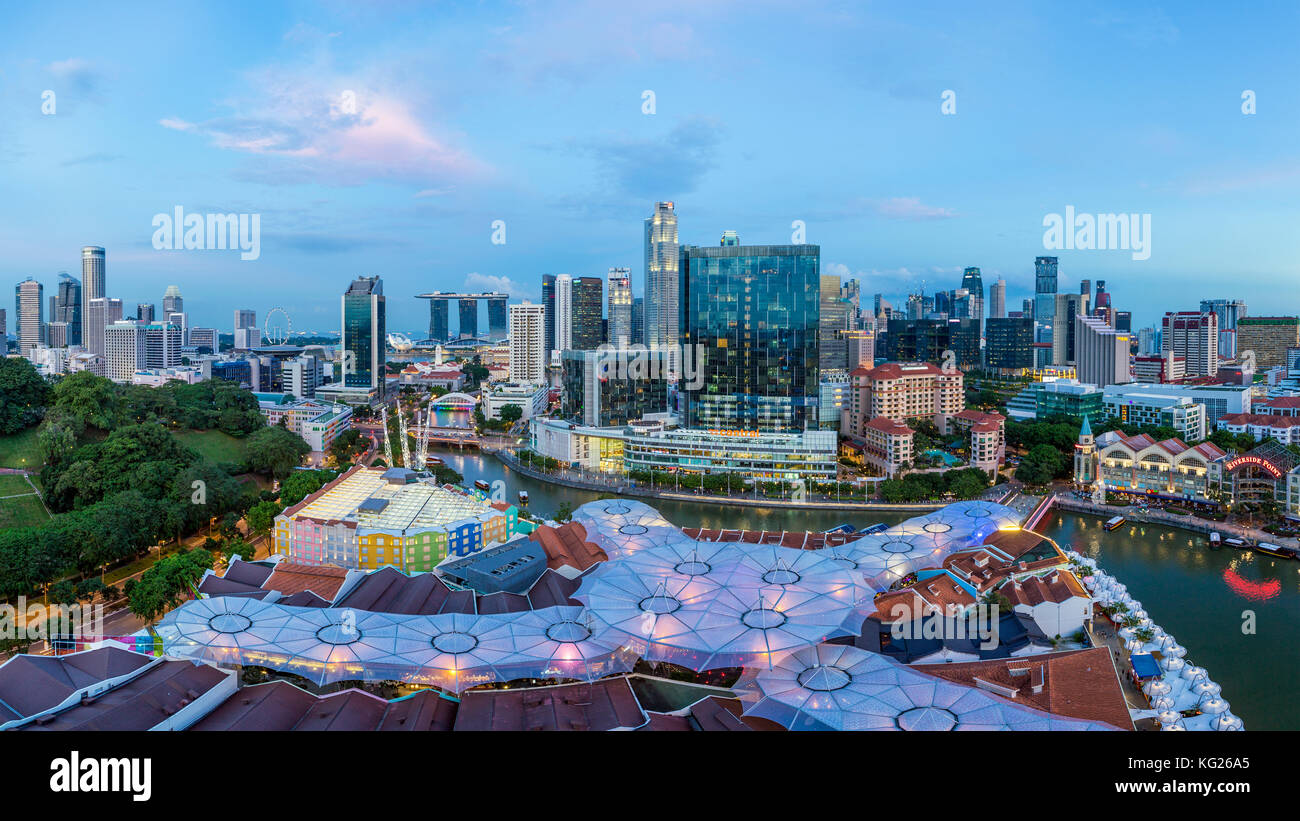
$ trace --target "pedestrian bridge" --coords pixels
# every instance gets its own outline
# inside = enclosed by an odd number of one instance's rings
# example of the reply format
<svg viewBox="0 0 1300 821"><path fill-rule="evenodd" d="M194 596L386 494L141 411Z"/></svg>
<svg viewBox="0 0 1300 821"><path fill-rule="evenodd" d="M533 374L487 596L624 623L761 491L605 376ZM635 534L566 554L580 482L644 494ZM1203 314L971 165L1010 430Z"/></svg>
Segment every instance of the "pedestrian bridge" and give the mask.
<svg viewBox="0 0 1300 821"><path fill-rule="evenodd" d="M433 403L435 407L472 407L478 405L478 398L464 393L454 392L456 393L449 393L435 399Z"/></svg>

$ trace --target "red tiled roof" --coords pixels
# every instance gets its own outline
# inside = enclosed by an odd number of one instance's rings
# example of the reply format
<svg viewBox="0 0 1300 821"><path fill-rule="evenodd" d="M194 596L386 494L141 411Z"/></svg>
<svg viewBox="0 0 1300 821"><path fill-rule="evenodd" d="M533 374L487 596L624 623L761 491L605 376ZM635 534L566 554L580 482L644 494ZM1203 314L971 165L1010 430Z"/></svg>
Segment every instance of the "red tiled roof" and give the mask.
<svg viewBox="0 0 1300 821"><path fill-rule="evenodd" d="M1088 598L1088 596L1072 573L1058 570L1045 576L1032 576L1018 580L1011 580L998 589L1014 604L1024 604L1032 607L1045 602L1062 603L1076 597Z"/></svg>
<svg viewBox="0 0 1300 821"><path fill-rule="evenodd" d="M1300 426L1300 417L1275 414L1227 414L1219 417L1219 422L1231 425L1247 425L1262 426L1280 429Z"/></svg>
<svg viewBox="0 0 1300 821"><path fill-rule="evenodd" d="M866 426L880 431L887 434L904 435L908 435L915 432L905 424L894 420L884 416L876 416L866 423Z"/></svg>
<svg viewBox="0 0 1300 821"><path fill-rule="evenodd" d="M341 588L348 571L343 568L331 565L312 565L283 560L276 567L262 587L268 590L276 590L285 596L309 590L324 599L332 601Z"/></svg>
<svg viewBox="0 0 1300 821"><path fill-rule="evenodd" d="M569 522L557 528L543 525L532 532L529 538L542 546L547 556L547 567L553 569L569 566L581 572L586 570L594 564L608 560L608 555L598 546L586 540L586 532L582 525L576 522Z"/></svg>
<svg viewBox="0 0 1300 821"><path fill-rule="evenodd" d="M912 376L943 375L944 371L933 364L921 362L910 363L888 362L871 369L864 375L875 380L885 379L889 380Z"/></svg>
<svg viewBox="0 0 1300 821"><path fill-rule="evenodd" d="M642 708L626 676L587 683L518 690L470 690L462 694L455 724L456 731L504 730L508 731L537 730L555 731L632 729L645 725L650 719Z"/></svg>

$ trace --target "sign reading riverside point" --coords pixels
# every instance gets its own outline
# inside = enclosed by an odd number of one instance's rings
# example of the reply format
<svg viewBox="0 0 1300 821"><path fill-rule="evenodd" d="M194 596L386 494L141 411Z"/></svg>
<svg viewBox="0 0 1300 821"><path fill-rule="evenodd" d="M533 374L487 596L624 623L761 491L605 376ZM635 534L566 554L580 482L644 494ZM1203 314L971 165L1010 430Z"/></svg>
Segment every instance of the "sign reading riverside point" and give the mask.
<svg viewBox="0 0 1300 821"><path fill-rule="evenodd" d="M1244 455L1231 460L1225 464L1224 469L1230 472L1234 471L1239 467L1246 464L1255 465L1263 468L1275 479L1281 478L1282 472L1273 463L1259 456Z"/></svg>

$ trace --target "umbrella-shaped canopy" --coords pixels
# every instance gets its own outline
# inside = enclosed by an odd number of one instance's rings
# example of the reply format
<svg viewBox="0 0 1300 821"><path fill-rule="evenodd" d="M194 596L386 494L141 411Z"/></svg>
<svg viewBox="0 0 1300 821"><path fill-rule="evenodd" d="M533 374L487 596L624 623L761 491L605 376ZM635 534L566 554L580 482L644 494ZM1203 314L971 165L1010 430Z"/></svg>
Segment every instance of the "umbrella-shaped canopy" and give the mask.
<svg viewBox="0 0 1300 821"><path fill-rule="evenodd" d="M1016 705L983 691L936 678L882 656L850 646L821 644L782 655L771 669L759 672L752 681L761 695L744 713L770 720L792 730L1066 730L1115 729L1106 724L1062 718Z"/></svg>
<svg viewBox="0 0 1300 821"><path fill-rule="evenodd" d="M1212 729L1220 731L1235 731L1243 729L1243 722L1237 717L1229 712L1225 712L1216 716L1211 722Z"/></svg>
<svg viewBox="0 0 1300 821"><path fill-rule="evenodd" d="M1162 695L1151 699L1150 702L1152 709L1159 711L1170 710L1174 708L1175 702L1171 696L1167 695Z"/></svg>
<svg viewBox="0 0 1300 821"><path fill-rule="evenodd" d="M586 503L572 513L572 520L583 526L589 539L600 546L613 559L650 547L685 538L679 529L649 506L641 502L624 499L609 499Z"/></svg>
<svg viewBox="0 0 1300 821"><path fill-rule="evenodd" d="M1171 694L1173 690L1172 685L1162 679L1153 679L1144 686L1147 697L1156 697Z"/></svg>
<svg viewBox="0 0 1300 821"><path fill-rule="evenodd" d="M1167 709L1159 712L1157 716L1158 721L1163 725L1173 724L1179 722L1182 718L1181 714L1171 709Z"/></svg>
<svg viewBox="0 0 1300 821"><path fill-rule="evenodd" d="M1186 662L1181 657L1175 656L1164 656L1161 661L1161 666L1167 673L1176 673L1180 671L1186 666Z"/></svg>
<svg viewBox="0 0 1300 821"><path fill-rule="evenodd" d="M862 612L857 606L867 594L854 572L816 551L797 551L768 547L752 551L729 544L699 550L670 545L651 548L625 560L608 563L584 578L574 597L585 604L597 620L612 629L647 660L672 662L696 670L748 665L767 666L775 654L838 636L854 635L861 629Z"/></svg>
<svg viewBox="0 0 1300 821"><path fill-rule="evenodd" d="M1210 715L1217 715L1228 712L1230 707L1229 703L1221 698L1215 697L1201 701L1199 708L1202 713Z"/></svg>

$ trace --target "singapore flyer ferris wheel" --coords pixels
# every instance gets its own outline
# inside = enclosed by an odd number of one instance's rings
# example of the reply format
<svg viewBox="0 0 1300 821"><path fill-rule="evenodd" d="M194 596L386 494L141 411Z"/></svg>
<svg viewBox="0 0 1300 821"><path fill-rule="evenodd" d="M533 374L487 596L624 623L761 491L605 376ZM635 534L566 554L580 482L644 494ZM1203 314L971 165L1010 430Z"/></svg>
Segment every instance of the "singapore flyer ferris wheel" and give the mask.
<svg viewBox="0 0 1300 821"><path fill-rule="evenodd" d="M268 345L283 345L287 343L291 334L291 321L286 311L279 307L274 307L266 316L264 322L263 335Z"/></svg>

